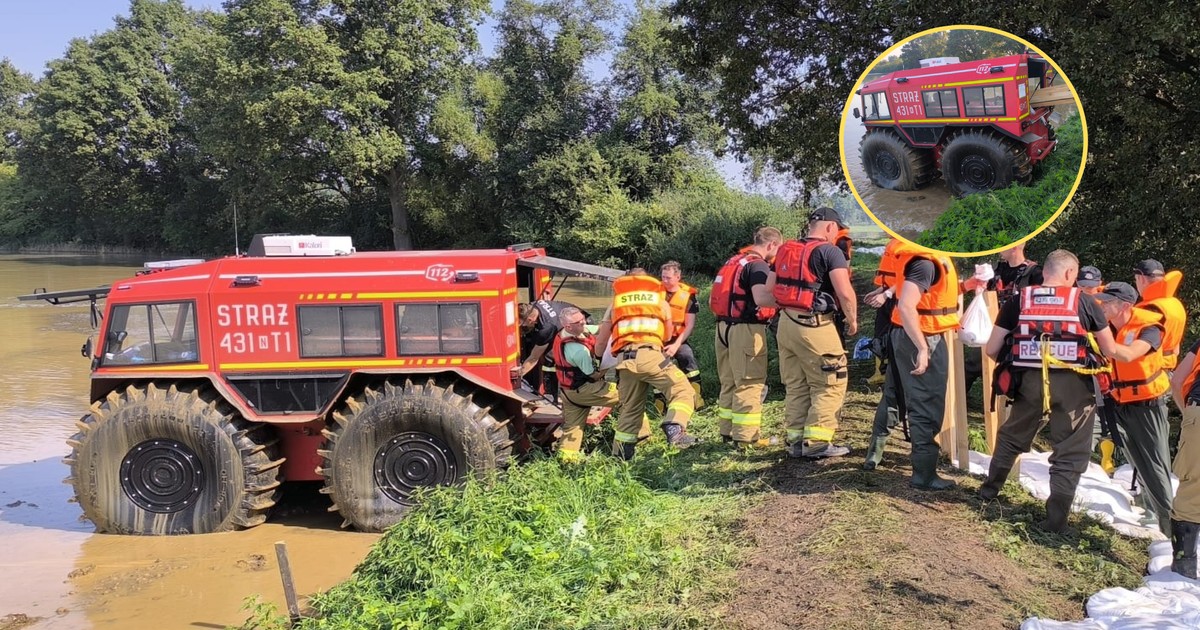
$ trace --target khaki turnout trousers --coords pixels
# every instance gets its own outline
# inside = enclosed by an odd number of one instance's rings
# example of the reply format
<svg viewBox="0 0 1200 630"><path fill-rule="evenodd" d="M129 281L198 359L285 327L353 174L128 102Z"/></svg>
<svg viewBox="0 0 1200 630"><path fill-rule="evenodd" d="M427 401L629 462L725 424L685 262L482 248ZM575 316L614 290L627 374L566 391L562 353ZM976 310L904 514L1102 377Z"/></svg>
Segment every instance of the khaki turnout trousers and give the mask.
<svg viewBox="0 0 1200 630"><path fill-rule="evenodd" d="M592 406L615 407L618 402L618 393L616 384L602 381L586 382L577 389L560 389L559 396L563 411L563 419L562 434L557 443L557 453L560 458L569 460L576 459L580 456L586 421Z"/></svg>
<svg viewBox="0 0 1200 630"><path fill-rule="evenodd" d="M785 421L788 443L805 442L832 442L838 426L838 415L844 402L848 381L847 356L831 316L804 315L791 309L784 309L781 314L777 339L781 380L786 389L785 406Z"/></svg>
<svg viewBox="0 0 1200 630"><path fill-rule="evenodd" d="M667 407L662 424L676 424L685 429L694 411L694 392L683 372L663 352L660 346L646 344L623 348L618 354L619 362L616 366L618 377L618 395L621 406L613 446L613 453L619 456L625 444L636 444L645 419L645 408L649 388L653 387L664 393L667 400Z"/></svg>
<svg viewBox="0 0 1200 630"><path fill-rule="evenodd" d="M1177 451L1173 464L1173 471L1180 481L1173 503L1171 514L1172 520L1196 523L1200 523L1200 403L1188 402L1184 409Z"/></svg>
<svg viewBox="0 0 1200 630"><path fill-rule="evenodd" d="M768 356L767 352L766 325L759 323L736 323L717 322L715 338L717 365L721 386L718 402L719 430L722 436L727 436L738 442L753 442L759 438L762 414L762 399L767 377Z"/></svg>

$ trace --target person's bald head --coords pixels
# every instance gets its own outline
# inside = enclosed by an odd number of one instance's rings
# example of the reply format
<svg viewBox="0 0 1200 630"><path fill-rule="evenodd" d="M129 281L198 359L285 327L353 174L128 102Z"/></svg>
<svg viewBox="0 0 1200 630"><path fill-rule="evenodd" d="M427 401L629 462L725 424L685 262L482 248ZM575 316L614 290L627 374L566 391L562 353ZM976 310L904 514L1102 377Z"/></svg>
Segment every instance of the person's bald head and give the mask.
<svg viewBox="0 0 1200 630"><path fill-rule="evenodd" d="M1071 252L1064 249L1059 249L1052 252L1047 256L1042 266L1042 273L1045 284L1053 286L1072 286L1075 282L1079 268L1079 262L1077 256Z"/></svg>
<svg viewBox="0 0 1200 630"><path fill-rule="evenodd" d="M1026 260L1024 247L1024 243L1019 243L1007 249L1001 251L1000 256L1009 266L1017 266Z"/></svg>

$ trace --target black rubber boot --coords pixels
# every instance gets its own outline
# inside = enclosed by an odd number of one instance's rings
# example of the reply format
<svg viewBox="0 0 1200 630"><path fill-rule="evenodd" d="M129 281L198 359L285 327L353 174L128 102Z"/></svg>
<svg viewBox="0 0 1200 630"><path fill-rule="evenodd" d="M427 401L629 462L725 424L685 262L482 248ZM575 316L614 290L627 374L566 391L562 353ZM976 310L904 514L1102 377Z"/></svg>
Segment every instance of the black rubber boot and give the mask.
<svg viewBox="0 0 1200 630"><path fill-rule="evenodd" d="M930 453L912 453L911 458L913 474L910 484L914 488L922 490L939 491L950 489L956 487L956 482L939 477L937 473L937 465L940 454L936 450Z"/></svg>
<svg viewBox="0 0 1200 630"><path fill-rule="evenodd" d="M1171 526L1173 553L1173 558L1171 570L1178 574L1191 579L1197 579L1197 538L1200 533L1200 524L1189 522L1171 520Z"/></svg>
<svg viewBox="0 0 1200 630"><path fill-rule="evenodd" d="M978 495L983 500L988 501L996 499L999 495L1012 469L1011 465L1003 466L1005 465L997 466L994 462L989 468L988 476L981 486Z"/></svg>
<svg viewBox="0 0 1200 630"><path fill-rule="evenodd" d="M888 435L873 435L867 449L866 458L862 466L862 470L873 471L882 462L885 446L888 439Z"/></svg>
<svg viewBox="0 0 1200 630"><path fill-rule="evenodd" d="M625 461L629 461L633 459L636 448L636 444L630 443L621 443L614 445L613 455L616 457Z"/></svg>
<svg viewBox="0 0 1200 630"><path fill-rule="evenodd" d="M1055 533L1061 533L1065 530L1071 507L1074 497L1073 495L1056 494L1052 489L1051 494L1046 503L1047 518L1039 523L1039 527L1045 531Z"/></svg>
<svg viewBox="0 0 1200 630"><path fill-rule="evenodd" d="M687 434L683 426L676 423L664 423L661 426L666 436L668 443L680 449L685 449L697 443L698 439Z"/></svg>

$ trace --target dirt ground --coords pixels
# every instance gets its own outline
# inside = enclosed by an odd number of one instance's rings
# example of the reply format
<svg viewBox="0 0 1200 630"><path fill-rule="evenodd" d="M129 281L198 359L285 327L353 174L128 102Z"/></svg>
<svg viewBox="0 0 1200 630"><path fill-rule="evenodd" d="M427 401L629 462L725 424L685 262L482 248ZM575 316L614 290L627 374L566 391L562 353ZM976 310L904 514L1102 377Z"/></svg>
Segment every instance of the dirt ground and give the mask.
<svg viewBox="0 0 1200 630"><path fill-rule="evenodd" d="M853 452L845 458L818 461L782 460L764 480L776 491L746 515L740 529L756 549L738 570L737 593L723 615L731 627L768 630L790 628L897 629L927 630L931 628L1012 629L1032 615L1062 620L1083 618L1086 596L1102 587L1135 584L1144 560L1144 543L1128 541L1112 545L1102 526L1073 517L1074 531L1064 535L1045 534L1032 525L1044 516L1044 506L1010 485L1001 501L985 504L974 496L980 480L942 468L941 475L958 480L960 488L940 493L921 492L909 488L908 443L894 433L882 466L872 473L861 470L876 395L851 394L842 428Z"/></svg>

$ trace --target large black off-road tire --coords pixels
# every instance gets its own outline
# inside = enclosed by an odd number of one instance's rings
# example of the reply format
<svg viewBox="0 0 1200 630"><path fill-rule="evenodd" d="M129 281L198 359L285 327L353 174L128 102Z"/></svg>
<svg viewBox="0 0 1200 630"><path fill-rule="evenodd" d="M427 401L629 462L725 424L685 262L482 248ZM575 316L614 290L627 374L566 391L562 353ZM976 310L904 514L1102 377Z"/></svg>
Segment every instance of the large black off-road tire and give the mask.
<svg viewBox="0 0 1200 630"><path fill-rule="evenodd" d="M892 131L882 130L871 130L866 133L860 143L860 155L865 172L873 184L880 188L901 191L909 191L918 189L934 179L936 175L931 150L914 149Z"/></svg>
<svg viewBox="0 0 1200 630"><path fill-rule="evenodd" d="M189 384L184 386L148 384L128 387L92 405L90 412L77 423L79 432L68 441L74 451L66 460L79 506L100 532L147 535L197 534L232 530L261 524L277 501L283 460L277 456L276 441L268 426L243 419L210 388Z"/></svg>
<svg viewBox="0 0 1200 630"><path fill-rule="evenodd" d="M984 130L967 130L956 134L948 140L942 154L942 172L948 187L957 197L1004 188L1014 183L1027 183L1031 180L1033 169L1029 158L1023 146L1012 140Z"/></svg>
<svg viewBox="0 0 1200 630"><path fill-rule="evenodd" d="M433 378L422 384L384 382L347 399L324 434L328 440L320 453L325 462L317 471L325 477L324 493L331 495L333 506L344 518L343 526L351 525L362 531L381 531L398 522L415 503L414 493L418 488L459 483L467 473L482 473L506 467L514 454L514 442L501 408L477 404L471 395L458 395L451 384L439 385Z"/></svg>

